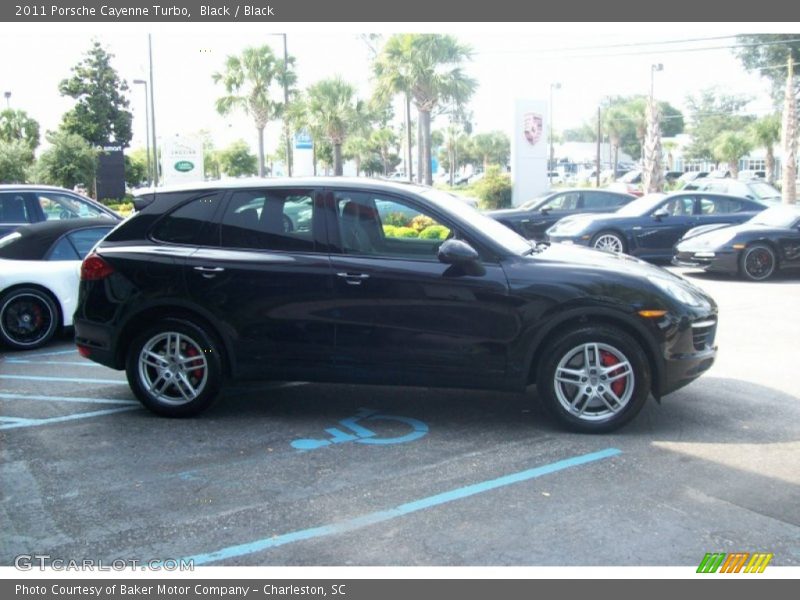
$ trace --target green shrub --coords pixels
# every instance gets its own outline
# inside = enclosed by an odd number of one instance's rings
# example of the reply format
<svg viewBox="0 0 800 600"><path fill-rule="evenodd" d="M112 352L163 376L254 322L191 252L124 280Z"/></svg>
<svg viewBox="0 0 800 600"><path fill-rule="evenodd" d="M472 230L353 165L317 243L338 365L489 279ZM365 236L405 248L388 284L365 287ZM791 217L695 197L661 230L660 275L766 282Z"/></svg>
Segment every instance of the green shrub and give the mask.
<svg viewBox="0 0 800 600"><path fill-rule="evenodd" d="M485 209L498 209L511 207L512 186L509 175L500 172L500 168L496 166L490 166L486 171L485 175L475 186L475 191L481 201L481 207Z"/></svg>
<svg viewBox="0 0 800 600"><path fill-rule="evenodd" d="M420 232L424 230L428 227L435 224L435 221L431 218L425 215L420 214L414 217L410 222L410 226L418 232Z"/></svg>
<svg viewBox="0 0 800 600"><path fill-rule="evenodd" d="M417 231L410 227L397 227L394 232L394 237L401 238L416 238L420 236Z"/></svg>
<svg viewBox="0 0 800 600"><path fill-rule="evenodd" d="M400 212L394 212L387 215L382 221L387 225L391 225L397 227L408 227L411 221L407 216Z"/></svg>
<svg viewBox="0 0 800 600"><path fill-rule="evenodd" d="M419 239L425 239L446 240L450 233L450 231L448 228L441 225L432 225L422 230L419 234Z"/></svg>
<svg viewBox="0 0 800 600"><path fill-rule="evenodd" d="M385 224L381 227L383 228L384 236L387 237L397 237L396 232L397 227L392 225Z"/></svg>

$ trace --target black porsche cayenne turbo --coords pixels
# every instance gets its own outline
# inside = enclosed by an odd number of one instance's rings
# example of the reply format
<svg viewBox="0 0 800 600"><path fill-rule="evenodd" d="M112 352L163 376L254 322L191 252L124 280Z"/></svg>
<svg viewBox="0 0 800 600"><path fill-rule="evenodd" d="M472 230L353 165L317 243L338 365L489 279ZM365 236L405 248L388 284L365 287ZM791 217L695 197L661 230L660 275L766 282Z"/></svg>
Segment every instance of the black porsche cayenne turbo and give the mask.
<svg viewBox="0 0 800 600"><path fill-rule="evenodd" d="M448 195L429 188L360 179L337 178L245 181L157 192L148 205L108 235L82 265L79 302L75 317L76 341L81 354L105 366L126 370L131 388L144 405L162 416L189 416L204 410L220 393L226 379L272 379L473 388L519 391L534 383L546 409L567 428L597 433L617 428L637 415L651 392L657 399L691 382L711 366L716 355L717 306L702 290L665 270L624 255L566 246L532 243Z"/></svg>

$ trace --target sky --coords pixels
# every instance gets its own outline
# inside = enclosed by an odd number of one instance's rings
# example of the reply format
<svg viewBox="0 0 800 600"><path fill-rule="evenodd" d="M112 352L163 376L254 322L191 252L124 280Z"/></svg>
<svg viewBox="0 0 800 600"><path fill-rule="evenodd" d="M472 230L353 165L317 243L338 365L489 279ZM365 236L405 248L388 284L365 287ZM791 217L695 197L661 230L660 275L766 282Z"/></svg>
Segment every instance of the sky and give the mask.
<svg viewBox="0 0 800 600"><path fill-rule="evenodd" d="M694 24L690 23L558 24L423 24L336 24L334 33L330 24L275 24L275 32L287 32L288 52L295 56L300 88L336 74L357 85L362 97L370 96L371 54L359 33L427 32L450 33L473 48L473 58L465 65L467 73L478 80L479 86L470 104L476 132L496 130L511 131L514 99L529 98L548 100L552 84L561 84L553 93L553 118L556 131L591 120L604 96L649 93L652 64L663 64L663 70L654 74L655 96L685 110L686 96L715 85L727 93L742 94L752 99L748 111L759 116L772 110L767 81L744 70L729 48L735 40L723 37L746 32L800 32L800 24ZM134 134L131 147L144 147L146 126L143 85L133 86L132 79L147 79L147 34L152 34L157 137L193 134L202 129L209 130L218 148L242 138L255 149L257 136L249 119L240 113L222 118L213 107L223 88L213 83L210 74L223 68L226 56L239 53L245 47L267 43L282 55L282 38L263 25L236 23L204 24L0 24L0 91L11 91L10 107L23 109L40 122L43 131L55 129L73 101L58 94L58 86L96 38L114 54L112 65L129 84ZM278 148L278 123L267 129L267 152ZM718 38L679 43L675 40Z"/></svg>

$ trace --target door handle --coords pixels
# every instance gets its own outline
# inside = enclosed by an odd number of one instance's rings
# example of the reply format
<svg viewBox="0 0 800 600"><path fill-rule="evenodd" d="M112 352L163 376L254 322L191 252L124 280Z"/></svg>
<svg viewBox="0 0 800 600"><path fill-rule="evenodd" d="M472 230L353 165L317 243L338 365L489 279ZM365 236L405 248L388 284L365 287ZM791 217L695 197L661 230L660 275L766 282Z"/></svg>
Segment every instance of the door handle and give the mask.
<svg viewBox="0 0 800 600"><path fill-rule="evenodd" d="M370 277L370 275L365 273L358 273L338 272L337 276L345 279L346 283L350 285L360 285L362 282Z"/></svg>
<svg viewBox="0 0 800 600"><path fill-rule="evenodd" d="M225 271L225 269L221 267L194 266L194 270L200 272L204 278L209 279L215 277L216 275Z"/></svg>

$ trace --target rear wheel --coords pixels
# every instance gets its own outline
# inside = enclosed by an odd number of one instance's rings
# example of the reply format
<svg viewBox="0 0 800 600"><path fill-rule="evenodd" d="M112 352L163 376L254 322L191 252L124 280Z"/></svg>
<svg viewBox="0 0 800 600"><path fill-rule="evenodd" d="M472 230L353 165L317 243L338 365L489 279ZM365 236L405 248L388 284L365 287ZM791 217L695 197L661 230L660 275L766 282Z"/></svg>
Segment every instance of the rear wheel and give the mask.
<svg viewBox="0 0 800 600"><path fill-rule="evenodd" d="M55 334L58 330L60 321L58 309L55 300L45 291L35 288L18 288L7 293L0 298L0 339L12 348L25 350L37 348L46 344Z"/></svg>
<svg viewBox="0 0 800 600"><path fill-rule="evenodd" d="M146 329L132 342L126 361L126 372L130 387L145 407L162 416L183 417L196 415L212 404L220 391L223 375L220 347L213 336L195 323L178 319L165 319Z"/></svg>
<svg viewBox="0 0 800 600"><path fill-rule="evenodd" d="M624 253L626 249L624 239L617 233L609 231L605 231L597 234L592 241L592 247L601 250L617 253Z"/></svg>
<svg viewBox="0 0 800 600"><path fill-rule="evenodd" d="M770 277L774 272L777 265L777 260L774 252L772 248L765 244L754 244L743 251L740 257L740 272L743 277L752 281L761 281Z"/></svg>
<svg viewBox="0 0 800 600"><path fill-rule="evenodd" d="M611 326L587 326L569 332L555 340L545 349L537 380L540 399L547 411L566 427L578 432L601 433L617 429L635 417L644 405L651 387L651 376L648 361L639 343L626 333Z"/></svg>

